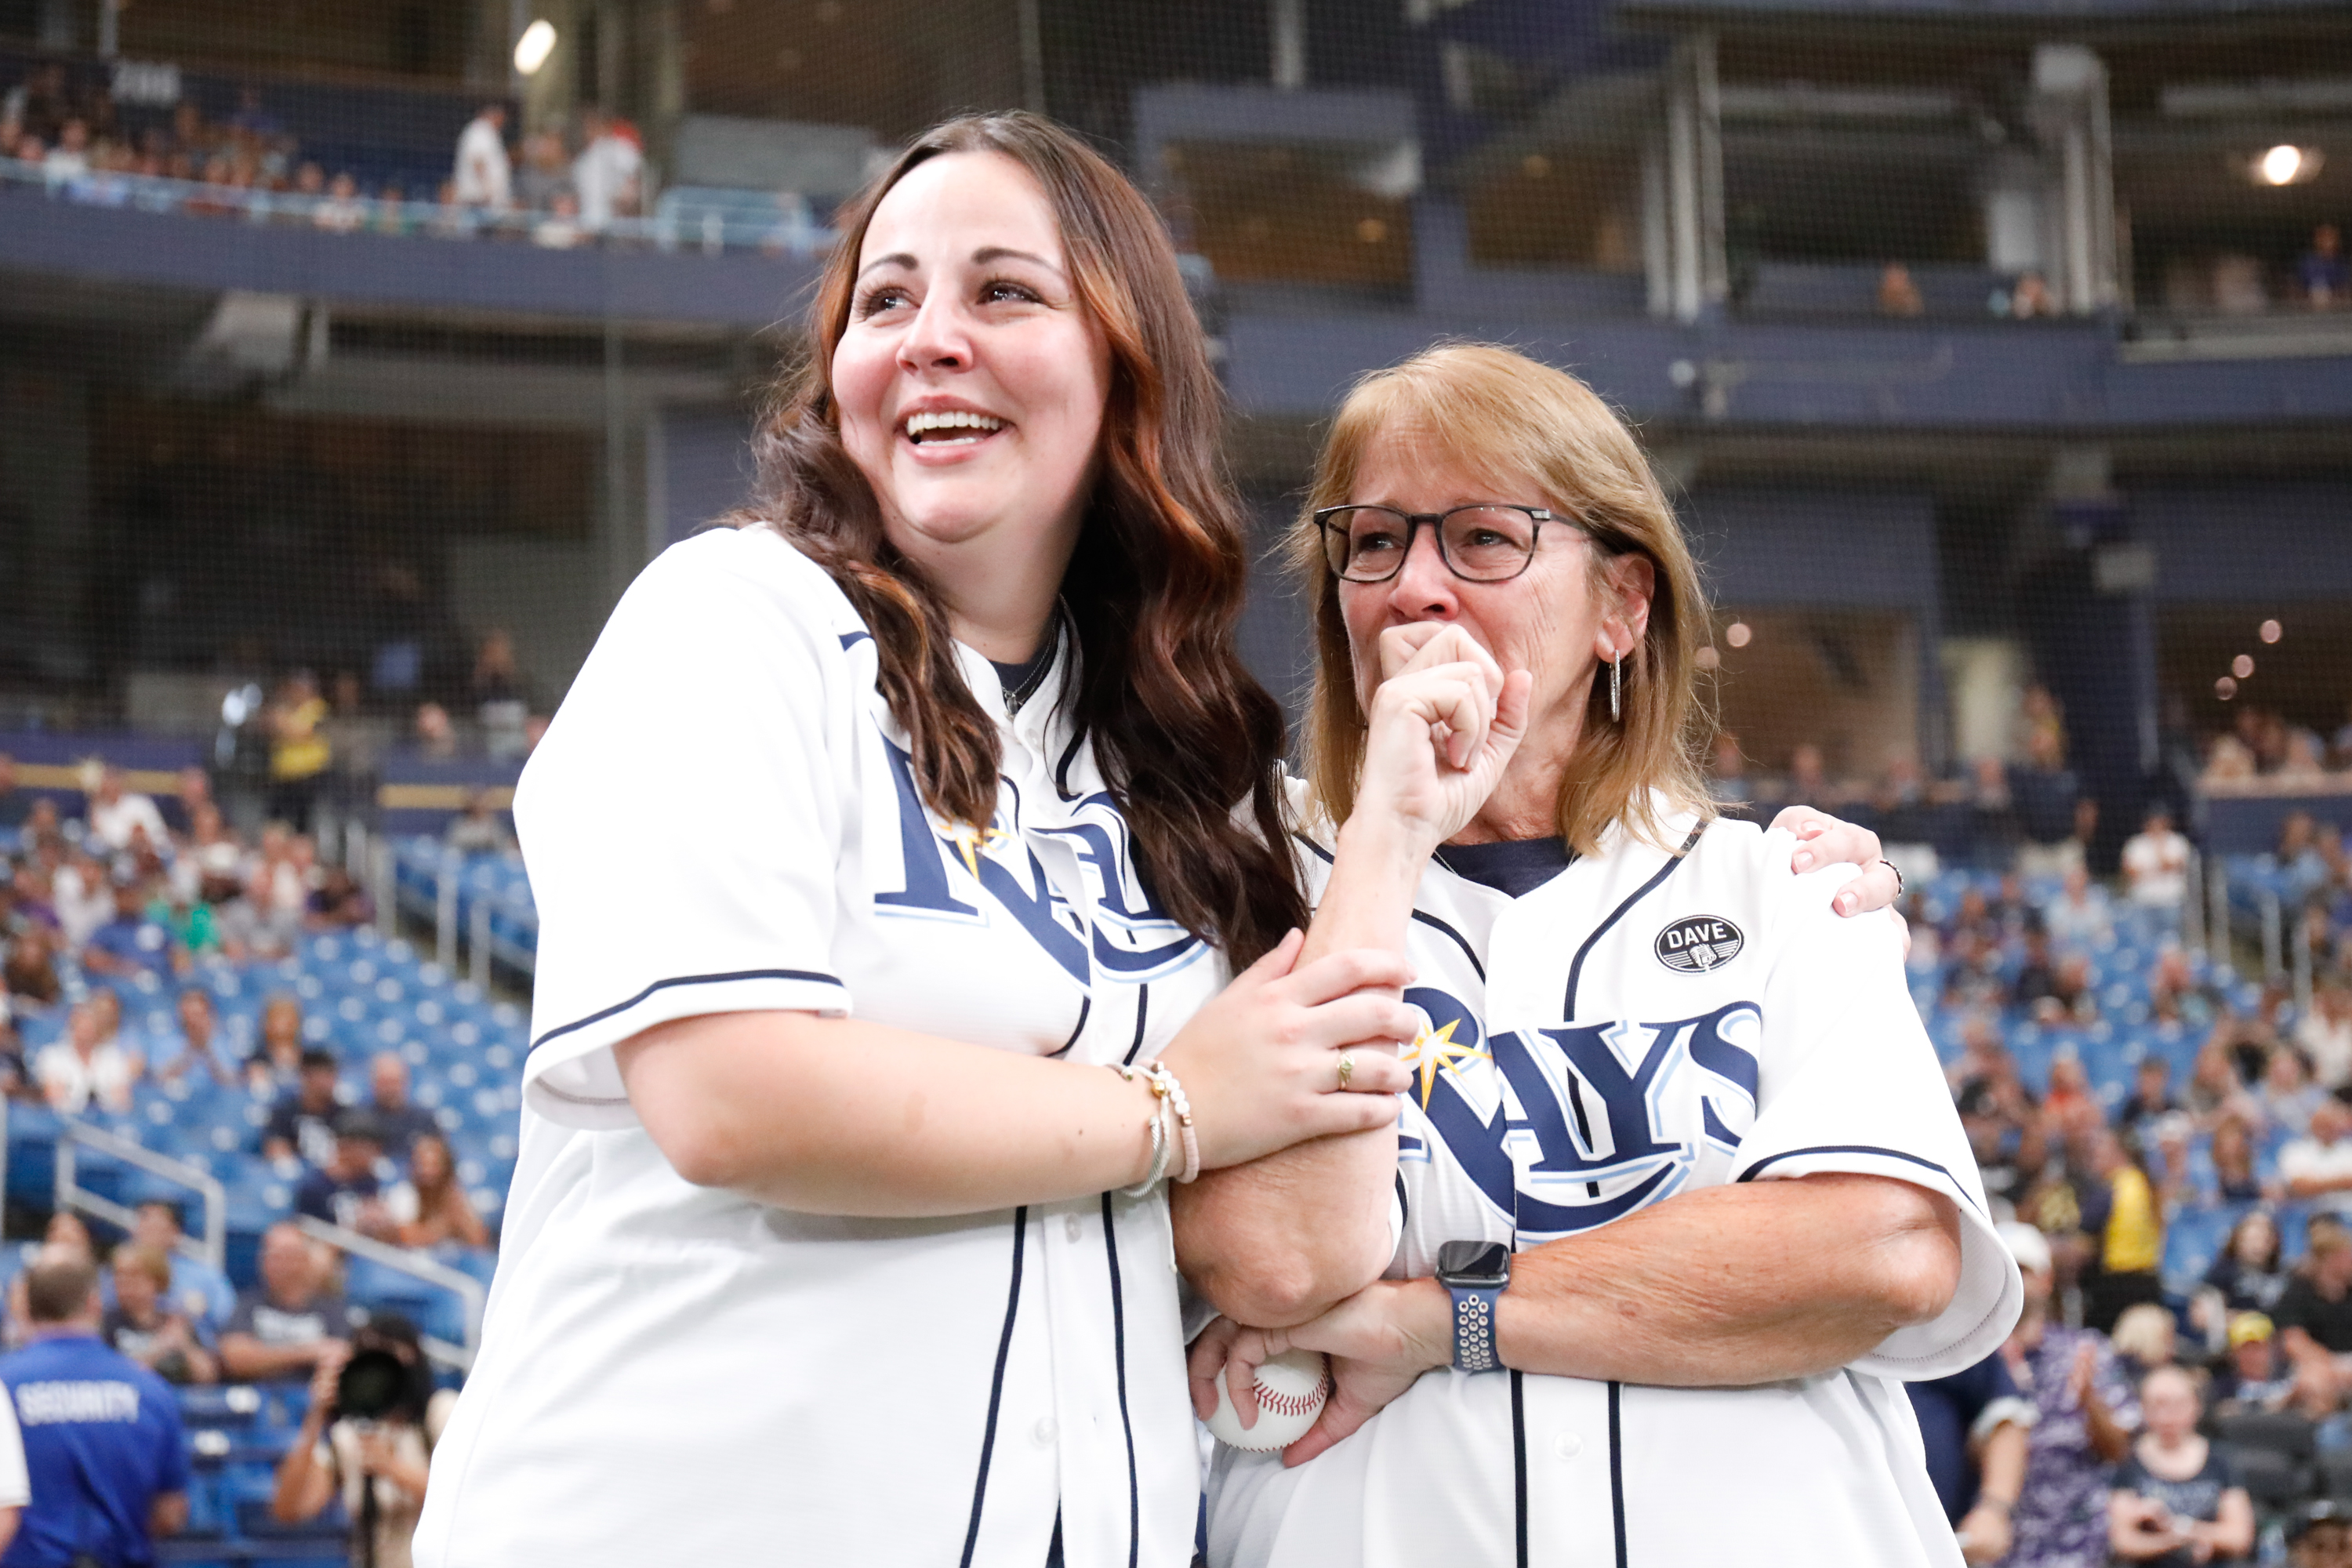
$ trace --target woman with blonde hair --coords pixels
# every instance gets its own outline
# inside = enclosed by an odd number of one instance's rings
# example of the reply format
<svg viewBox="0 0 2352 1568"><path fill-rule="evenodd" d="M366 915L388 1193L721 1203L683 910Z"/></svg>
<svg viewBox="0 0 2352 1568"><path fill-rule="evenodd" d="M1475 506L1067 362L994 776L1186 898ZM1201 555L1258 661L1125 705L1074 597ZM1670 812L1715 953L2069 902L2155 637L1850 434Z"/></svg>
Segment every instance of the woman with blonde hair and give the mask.
<svg viewBox="0 0 2352 1568"><path fill-rule="evenodd" d="M1402 952L1418 1026L1399 1124L1295 1148L1176 1194L1179 1258L1227 1317L1199 1338L1192 1360L1196 1410L1285 1349L1328 1353L1337 1386L1316 1427L1282 1456L1220 1450L1210 1486L1212 1563L1700 1562L1720 1556L1727 1528L1756 1562L1877 1564L1948 1561L1952 1541L1899 1380L1956 1373L1998 1347L2022 1301L2018 1272L1989 1221L1970 1152L1906 985L1898 939L1885 923L1834 919L1831 872L1790 879L1790 839L1715 817L1696 769L1708 731L1696 679L1708 614L1687 543L1633 436L1581 383L1500 347L1442 346L1363 381L1338 413L1297 538L1319 644L1305 796L1320 940Z"/></svg>

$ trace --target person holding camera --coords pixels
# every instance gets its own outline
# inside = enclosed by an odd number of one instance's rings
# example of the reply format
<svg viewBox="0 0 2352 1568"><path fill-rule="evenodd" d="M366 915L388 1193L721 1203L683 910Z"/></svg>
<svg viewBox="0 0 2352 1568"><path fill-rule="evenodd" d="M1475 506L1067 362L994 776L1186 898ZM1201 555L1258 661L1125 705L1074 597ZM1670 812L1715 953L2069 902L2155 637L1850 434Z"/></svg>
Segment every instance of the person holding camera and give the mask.
<svg viewBox="0 0 2352 1568"><path fill-rule="evenodd" d="M278 1470L271 1514L282 1523L299 1523L315 1518L339 1492L352 1524L351 1562L373 1568L411 1568L412 1541L426 1488L430 1456L457 1397L452 1390L435 1390L416 1330L404 1319L386 1312L356 1331L348 1348L335 1344L321 1357L311 1384L311 1404Z"/></svg>

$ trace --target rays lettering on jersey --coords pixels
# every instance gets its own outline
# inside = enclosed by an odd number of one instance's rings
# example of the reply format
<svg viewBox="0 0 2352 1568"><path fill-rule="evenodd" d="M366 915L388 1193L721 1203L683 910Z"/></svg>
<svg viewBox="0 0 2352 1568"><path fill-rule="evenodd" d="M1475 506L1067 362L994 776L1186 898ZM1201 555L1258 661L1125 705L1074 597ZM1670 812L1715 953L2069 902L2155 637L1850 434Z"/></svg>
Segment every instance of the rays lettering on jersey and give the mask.
<svg viewBox="0 0 2352 1568"><path fill-rule="evenodd" d="M905 887L875 896L880 912L971 921L985 919L978 906L957 896L950 867L960 867L1082 987L1090 982L1089 955L1112 979L1144 983L1180 969L1207 951L1202 940L1167 917L1135 873L1128 826L1107 793L1090 796L1074 805L1072 824L1039 830L1065 841L1096 879L1096 921L1090 930L1055 889L1034 851L1024 851L1026 880L984 851L1013 837L993 826L986 833L939 831L913 784L909 753L884 737L896 788Z"/></svg>
<svg viewBox="0 0 2352 1568"><path fill-rule="evenodd" d="M1445 1069L1420 1077L1423 1116L1452 1161L1525 1238L1566 1235L1610 1223L1678 1191L1705 1147L1735 1151L1755 1116L1760 1010L1752 1002L1735 1002L1700 1016L1661 1022L1622 1021L1506 1032L1485 1038L1483 1056L1462 1047L1480 1046L1481 1025L1456 998L1431 988L1415 987L1403 998L1428 1016L1430 1037L1445 1036L1449 1048ZM1401 1146L1402 1158L1433 1157L1407 1134Z"/></svg>

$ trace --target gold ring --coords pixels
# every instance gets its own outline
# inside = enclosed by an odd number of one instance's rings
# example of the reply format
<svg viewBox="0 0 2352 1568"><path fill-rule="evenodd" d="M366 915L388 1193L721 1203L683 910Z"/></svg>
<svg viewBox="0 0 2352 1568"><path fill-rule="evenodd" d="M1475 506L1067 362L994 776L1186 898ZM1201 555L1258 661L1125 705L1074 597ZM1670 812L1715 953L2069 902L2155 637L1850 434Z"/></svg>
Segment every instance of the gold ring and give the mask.
<svg viewBox="0 0 2352 1568"><path fill-rule="evenodd" d="M1338 1058L1338 1086L1340 1090L1346 1090L1349 1089L1356 1063L1351 1052L1342 1052Z"/></svg>

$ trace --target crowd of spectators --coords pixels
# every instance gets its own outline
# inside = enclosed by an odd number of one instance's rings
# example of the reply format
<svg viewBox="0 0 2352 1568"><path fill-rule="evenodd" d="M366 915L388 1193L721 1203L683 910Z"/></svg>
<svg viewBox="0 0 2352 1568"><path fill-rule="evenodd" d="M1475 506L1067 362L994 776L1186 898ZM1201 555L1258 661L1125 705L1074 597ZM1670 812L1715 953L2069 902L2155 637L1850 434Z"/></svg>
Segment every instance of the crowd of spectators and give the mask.
<svg viewBox="0 0 2352 1568"><path fill-rule="evenodd" d="M642 133L628 120L589 105L570 122L531 130L509 148L505 103L487 104L463 131L445 178L362 184L356 173L310 159L254 88L243 89L239 109L223 120L208 120L193 99L182 99L165 122L131 126L102 87L76 86L62 64L51 61L0 93L0 172L12 171L71 201L98 205L165 205L202 216L241 216L335 232L503 237L557 249L590 245L625 231L645 212L648 181Z"/></svg>

